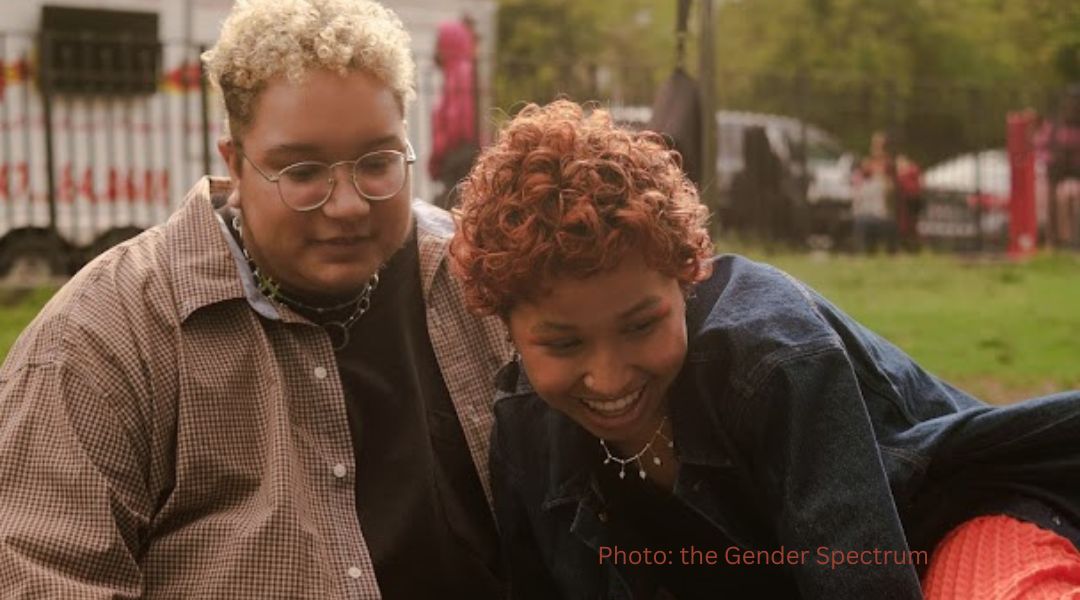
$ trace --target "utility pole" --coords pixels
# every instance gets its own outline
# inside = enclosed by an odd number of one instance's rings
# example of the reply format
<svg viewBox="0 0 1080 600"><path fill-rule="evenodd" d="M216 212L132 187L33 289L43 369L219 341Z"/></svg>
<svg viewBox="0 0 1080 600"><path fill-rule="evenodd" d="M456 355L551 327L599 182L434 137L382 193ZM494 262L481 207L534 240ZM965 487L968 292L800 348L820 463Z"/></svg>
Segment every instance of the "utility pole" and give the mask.
<svg viewBox="0 0 1080 600"><path fill-rule="evenodd" d="M702 135L702 155L701 200L707 206L714 217L711 221L714 233L719 223L715 217L718 213L719 201L716 185L716 146L717 142L716 127L716 90L714 68L715 58L713 0L700 0L700 36L699 73L703 130Z"/></svg>

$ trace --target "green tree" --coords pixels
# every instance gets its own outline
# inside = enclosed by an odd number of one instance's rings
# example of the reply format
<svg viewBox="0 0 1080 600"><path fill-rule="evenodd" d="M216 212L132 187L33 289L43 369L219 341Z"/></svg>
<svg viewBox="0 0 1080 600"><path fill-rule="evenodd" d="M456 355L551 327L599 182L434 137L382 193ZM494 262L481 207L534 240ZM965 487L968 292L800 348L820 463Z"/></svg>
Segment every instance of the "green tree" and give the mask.
<svg viewBox="0 0 1080 600"><path fill-rule="evenodd" d="M649 104L653 93L672 66L674 48L673 27L675 7L673 2L657 0L626 0L618 2L582 2L574 0L501 0L499 6L495 88L496 104L511 113L524 102L547 102L563 94L579 101L596 101L626 104L641 103Z"/></svg>
<svg viewBox="0 0 1080 600"><path fill-rule="evenodd" d="M797 115L838 133L849 146L861 150L873 129L890 129L919 159L934 160L962 150L1003 144L1005 112L1029 105L1046 109L1046 98L1071 77L1059 64L1066 64L1074 54L1080 29L1080 7L1055 0L901 0L748 0L725 3L718 12L718 96L723 106Z"/></svg>
<svg viewBox="0 0 1080 600"><path fill-rule="evenodd" d="M862 152L873 129L890 130L904 149L925 163L971 149L1003 145L1006 111L1032 106L1047 113L1064 84L1080 79L1080 3L1051 0L715 0L716 96L720 108L799 116L838 135L849 148ZM632 0L596 2L569 0L500 0L495 103L511 112L520 101L547 101L562 93L578 100L647 105L673 65L676 0ZM692 41L686 55L688 70L696 71L697 53Z"/></svg>

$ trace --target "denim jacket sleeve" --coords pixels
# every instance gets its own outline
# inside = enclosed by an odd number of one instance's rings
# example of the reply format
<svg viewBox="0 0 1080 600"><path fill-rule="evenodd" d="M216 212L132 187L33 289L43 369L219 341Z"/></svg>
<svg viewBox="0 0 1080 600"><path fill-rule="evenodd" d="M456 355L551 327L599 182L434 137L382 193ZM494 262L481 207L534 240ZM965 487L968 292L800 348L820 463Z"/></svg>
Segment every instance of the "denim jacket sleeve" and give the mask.
<svg viewBox="0 0 1080 600"><path fill-rule="evenodd" d="M920 586L883 463L876 437L851 361L843 348L828 339L787 349L753 389L739 424L750 458L751 475L759 487L779 545L786 550L809 551L793 571L803 598L921 598Z"/></svg>

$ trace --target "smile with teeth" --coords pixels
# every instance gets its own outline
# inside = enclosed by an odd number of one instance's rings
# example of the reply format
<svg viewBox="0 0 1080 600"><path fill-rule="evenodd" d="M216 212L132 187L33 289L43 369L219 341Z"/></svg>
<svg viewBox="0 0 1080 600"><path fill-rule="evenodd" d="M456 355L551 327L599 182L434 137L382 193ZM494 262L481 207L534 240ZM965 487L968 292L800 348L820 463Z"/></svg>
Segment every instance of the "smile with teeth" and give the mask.
<svg viewBox="0 0 1080 600"><path fill-rule="evenodd" d="M641 396L644 389L644 386L627 395L620 398L609 400L600 400L594 399L580 398L578 399L590 409L598 413L605 415L616 415L623 412L632 406Z"/></svg>

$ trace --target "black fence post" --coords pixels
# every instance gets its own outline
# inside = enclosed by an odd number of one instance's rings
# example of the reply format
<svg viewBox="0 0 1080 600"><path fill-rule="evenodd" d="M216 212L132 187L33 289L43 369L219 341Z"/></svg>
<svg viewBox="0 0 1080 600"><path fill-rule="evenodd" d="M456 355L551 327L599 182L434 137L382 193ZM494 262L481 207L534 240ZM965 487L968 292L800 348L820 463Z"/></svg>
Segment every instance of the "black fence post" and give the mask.
<svg viewBox="0 0 1080 600"><path fill-rule="evenodd" d="M42 58L38 71L38 77L42 98L45 139L47 193L49 221L48 228L51 233L57 234L56 200L54 140L54 131L52 115L52 87L53 67L52 44L50 38L50 33L42 31L39 38L39 46Z"/></svg>
<svg viewBox="0 0 1080 600"><path fill-rule="evenodd" d="M702 178L701 195L704 202L712 214L719 214L719 197L716 171L717 155L717 144L715 54L714 33L715 29L713 0L700 0L699 74L701 95L702 123Z"/></svg>
<svg viewBox="0 0 1080 600"><path fill-rule="evenodd" d="M202 131L202 153L203 175L210 175L211 171L211 150L208 89L208 80L206 70L201 58L206 49L204 45L198 46L198 55L196 59L199 66L200 100Z"/></svg>
<svg viewBox="0 0 1080 600"><path fill-rule="evenodd" d="M13 119L6 96L10 84L0 85L0 120L4 125L0 130L0 136L2 136L2 153L3 158L1 168L5 170L3 174L4 186L2 192L5 199L5 222L9 228L13 227L15 200L12 196L12 179L15 175L16 165L13 159L12 143ZM8 37L6 33L0 32L0 69L7 69L11 68L8 62ZM6 79L6 73L0 75L0 79Z"/></svg>
<svg viewBox="0 0 1080 600"><path fill-rule="evenodd" d="M888 81L885 85L885 92L887 96L887 113L886 117L887 121L888 138L891 146L890 152L894 160L896 155L906 143L906 136L902 126L901 111L901 102L899 98L899 90L894 81Z"/></svg>
<svg viewBox="0 0 1080 600"><path fill-rule="evenodd" d="M984 235L982 227L984 212L982 193L982 173L980 151L982 140L982 129L980 125L981 121L977 118L972 126L973 150L975 217L975 250L981 253L984 249ZM970 90L969 100L970 106L970 114L982 117L981 97L978 88L973 86Z"/></svg>
<svg viewBox="0 0 1080 600"><path fill-rule="evenodd" d="M809 149L807 125L807 77L805 68L800 65L796 76L795 95L795 104L798 108L796 115L799 121L799 169L800 175L798 183L798 200L801 207L805 207L808 199L808 190L811 183L811 176L808 166L808 153ZM801 210L798 214L806 214Z"/></svg>

